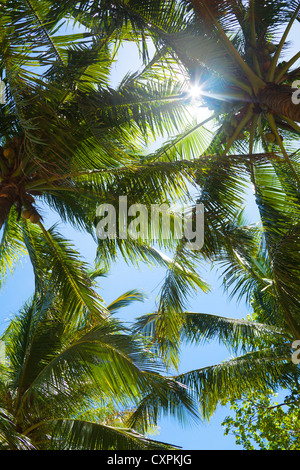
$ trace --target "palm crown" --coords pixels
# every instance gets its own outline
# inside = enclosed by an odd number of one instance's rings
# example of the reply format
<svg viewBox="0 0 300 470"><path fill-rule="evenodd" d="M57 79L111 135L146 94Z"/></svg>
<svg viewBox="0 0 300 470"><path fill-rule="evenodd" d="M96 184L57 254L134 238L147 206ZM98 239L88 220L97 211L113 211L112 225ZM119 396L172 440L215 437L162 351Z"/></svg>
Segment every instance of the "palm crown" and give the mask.
<svg viewBox="0 0 300 470"><path fill-rule="evenodd" d="M114 170L141 164L142 145L153 135L182 122L183 101L178 99L180 87L169 80L158 84L149 68L139 74L126 77L116 91L109 87L110 72L118 42L121 26L112 24L105 29L94 24L88 25L75 9L63 11L53 2L30 2L26 5L17 1L15 10L2 4L2 45L1 68L6 86L6 103L1 106L1 131L3 147L1 151L1 227L6 219L12 205L16 205L20 212L24 208L23 216L34 222L42 221L35 203L39 197L56 209L62 217L92 232L97 203L116 197L112 193L117 191ZM70 32L64 27L65 15L72 25L76 20L85 26L84 32ZM166 195L151 191L151 195L158 200L163 200ZM129 190L128 183L122 190ZM127 34L123 26L125 39Z"/></svg>
<svg viewBox="0 0 300 470"><path fill-rule="evenodd" d="M292 27L299 20L300 2L217 2L199 1L183 1L176 10L177 2L167 2L171 11L177 11L167 24L160 15L160 32L155 31L159 37L157 44L165 54L177 58L184 68L189 79L201 87L201 105L212 110L212 116L190 128L155 152L153 159L177 159L181 155L188 155L187 149L194 149L189 154L190 159L196 156L202 129L209 120L214 124L212 138L197 164L194 179L199 188L198 202L203 203L205 208L205 244L199 253L187 253L184 240L177 248L174 260L190 267L204 260L212 261L226 250L233 250L241 244L235 233L231 231L232 222L238 218L242 206L246 205L247 187L251 182L261 221L265 248L272 273L267 277L275 291L274 295L281 304L280 314L283 322L287 325L294 339L298 337L298 314L299 296L297 288L299 275L287 260L288 253L294 253L298 246L299 202L299 179L297 138L299 134L299 106L293 102L294 82L299 76L299 70L295 65L299 57L299 52L284 62L288 36ZM171 344L176 351L176 338L180 339L180 331L184 323L186 284L179 282L174 269L166 278L156 318L156 337L160 340L162 349L170 352ZM289 241L290 252L280 248ZM184 15L185 23L179 20L180 14ZM257 257L255 252L250 256Z"/></svg>

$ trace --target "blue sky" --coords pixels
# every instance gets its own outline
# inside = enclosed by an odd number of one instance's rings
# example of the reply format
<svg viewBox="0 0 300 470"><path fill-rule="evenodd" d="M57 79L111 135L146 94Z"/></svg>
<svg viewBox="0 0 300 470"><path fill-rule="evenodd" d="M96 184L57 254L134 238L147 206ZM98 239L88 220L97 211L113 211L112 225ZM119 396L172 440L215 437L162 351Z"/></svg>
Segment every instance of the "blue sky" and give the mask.
<svg viewBox="0 0 300 470"><path fill-rule="evenodd" d="M108 303L126 291L132 289L138 289L149 295L145 303L137 303L123 311L122 317L129 320L142 314L153 311L155 304L155 299L159 291L159 285L164 276L164 271L160 268L149 268L142 266L139 270L126 265L121 259L112 269L108 277L101 280L101 294L106 302ZM189 450L221 450L240 449L235 443L234 437L224 436L221 422L229 412L227 408L219 408L209 423L201 423L183 428L172 419L162 419L160 425L160 434L156 437ZM197 294L191 300L189 310L237 318L245 318L248 312L246 304L229 301L223 291L218 275L207 265L201 274L211 285L211 291L207 294ZM0 333L6 328L10 319L27 299L34 287L32 269L28 260L24 259L11 278L11 275L6 284L0 292ZM218 363L229 358L229 352L215 341L202 347L193 347L185 348L182 354L180 370L185 371ZM93 240L85 234L76 232L69 227L61 225L60 228L62 233L72 240L84 259L92 264L95 257L96 246ZM127 71L135 71L137 66L136 57L131 49L126 49L125 53L121 50L120 59L114 70L113 80L116 84ZM50 227L54 223L59 222L59 217L50 212L46 219L46 227ZM253 201L249 196L248 212L254 220L257 214ZM290 39L298 41L299 25L292 32Z"/></svg>

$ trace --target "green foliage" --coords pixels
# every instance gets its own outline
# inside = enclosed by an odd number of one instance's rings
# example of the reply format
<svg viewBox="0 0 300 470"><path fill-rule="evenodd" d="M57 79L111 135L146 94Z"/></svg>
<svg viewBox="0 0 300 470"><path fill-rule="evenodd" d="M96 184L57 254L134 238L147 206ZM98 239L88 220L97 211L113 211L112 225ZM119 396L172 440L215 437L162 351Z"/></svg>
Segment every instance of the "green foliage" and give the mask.
<svg viewBox="0 0 300 470"><path fill-rule="evenodd" d="M157 44L153 57L149 58L147 51L151 29L155 43L164 24L172 32L184 17L184 8L178 8L170 3L166 14L164 3L143 2L142 8L138 2L118 3L115 7L102 2L66 2L62 5L52 0L23 2L18 0L1 5L1 56L0 69L6 88L6 102L0 105L0 131L3 148L0 152L0 182L1 202L7 201L6 192L16 188L9 208L0 208L0 222L3 232L0 254L0 279L4 280L8 270L12 270L21 256L29 255L34 267L36 282L40 288L44 280L40 258L48 259L49 270L63 294L67 310L70 297L76 304L72 321L77 322L76 312L82 312L82 307L102 315L99 303L81 273L82 262L77 262L77 251L52 228L48 229L46 213L47 207L55 212L61 220L89 233L98 244L97 263L105 270L121 256L134 265L143 262L169 267L160 249L175 250L177 241L157 238L145 241L119 240L96 240L96 209L103 202L117 205L119 195L127 195L129 204L137 202L145 205L191 201L188 185L194 182L194 176L202 151L207 148L210 133L201 127L194 139L189 111L190 99L184 92L184 82L171 70L177 63L168 52ZM117 59L120 46L129 41L133 42L142 52L143 62L140 69L120 78L119 84L114 90L110 83L112 67ZM158 154L145 155L145 147L161 136L168 139L165 149ZM200 277L195 271L189 276L196 287L206 288ZM185 271L181 265L178 271L184 297L188 280L184 279ZM13 156L10 161L5 156L8 150ZM159 249L153 249L154 242Z"/></svg>
<svg viewBox="0 0 300 470"><path fill-rule="evenodd" d="M294 390L279 402L275 399L279 396L270 390L269 393L261 393L258 391L248 395L242 400L233 402L230 408L234 413L234 417L228 415L222 424L225 435L232 434L235 436L236 444L243 447L244 450L299 450L300 446L299 423L299 390Z"/></svg>
<svg viewBox="0 0 300 470"><path fill-rule="evenodd" d="M48 284L49 289L46 295L37 291L33 297L14 318L1 338L5 349L1 354L0 375L0 446L2 450L34 449L39 450L94 450L171 449L175 447L146 437L155 430L161 414L171 414L181 420L188 418L197 418L196 406L188 390L174 378L167 376L159 358L152 353L140 336L134 335L116 319L109 317L100 319L94 312L80 317L80 322L69 324L70 312L66 313L63 299L55 293L54 285ZM129 304L140 297L137 292L128 292L108 307L113 310ZM70 304L68 308L77 308Z"/></svg>
<svg viewBox="0 0 300 470"><path fill-rule="evenodd" d="M300 2L175 0L81 1L13 1L0 4L0 70L6 85L6 103L0 106L0 204L0 224L3 229L0 257L1 283L23 253L29 255L33 265L38 295L14 321L5 336L9 365L3 372L2 431L6 437L6 448L57 447L61 439L66 448L142 448L161 445L136 435L132 428L142 433L156 424L162 409L182 419L186 411L194 415L194 403L198 399L203 417L209 418L218 405L241 397L249 390L259 390L265 396L270 388L287 387L300 371L290 360L292 340L299 338L299 286L300 282L299 259L299 108L291 102L292 83L300 77L296 64L300 53L286 57L288 33L299 18ZM103 202L116 203L120 195L128 195L128 203L202 203L205 208L205 245L201 251L188 252L185 240L97 240L97 273L103 273L121 254L129 263L155 263L167 269L155 310L137 320L133 337L109 316L117 308L141 297L136 291L128 292L106 308L98 294L85 264L69 241L63 239L54 227L47 230L42 222L40 202L55 210L61 219L95 237L96 207ZM236 320L219 315L188 311L189 296L198 289L205 292L209 289L197 270L205 260L220 267L225 287L233 297L245 298L253 310L250 320ZM181 344L185 341L198 343L219 338L235 355L222 363L167 378L150 369L153 357L177 368ZM110 405L117 400L125 409L133 400L135 407L129 417L130 428L107 426L79 415L98 400ZM140 71L128 74L114 90L110 85L110 74L120 46L127 41L137 44L143 63ZM190 83L201 85L201 106L211 109L211 116L199 122L188 114L192 100L187 90ZM260 218L258 226L249 226L241 212L251 182ZM157 150L147 153L145 149L154 139L167 135L166 142ZM44 424L39 418L50 412L57 417ZM54 310L50 290L58 294ZM173 259L164 255L160 249L173 251ZM154 55L149 57L149 44L154 45ZM191 185L197 192L196 198L189 193ZM93 358L100 362L101 375Z"/></svg>

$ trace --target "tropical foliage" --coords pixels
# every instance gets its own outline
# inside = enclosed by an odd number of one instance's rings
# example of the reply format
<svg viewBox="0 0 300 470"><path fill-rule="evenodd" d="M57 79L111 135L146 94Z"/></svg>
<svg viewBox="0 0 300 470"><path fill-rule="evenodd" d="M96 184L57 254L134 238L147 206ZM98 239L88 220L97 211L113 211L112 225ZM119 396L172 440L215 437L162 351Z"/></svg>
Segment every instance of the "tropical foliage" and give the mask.
<svg viewBox="0 0 300 470"><path fill-rule="evenodd" d="M43 292L37 291L31 300L27 302L15 317L2 337L0 395L0 446L2 450L24 450L137 449L141 450L174 449L172 445L153 440L145 435L153 432L161 414L172 414L182 420L186 416L197 417L196 407L186 387L167 375L159 358L153 355L141 337L135 336L114 317L114 313L120 308L136 300L141 300L141 293L129 291L104 308L108 316L100 322L97 316L83 312L76 323L69 321L77 317L76 302L66 308L61 297L54 293L57 288L48 281L43 284ZM94 285L93 279L100 274L93 272L86 275Z"/></svg>
<svg viewBox="0 0 300 470"><path fill-rule="evenodd" d="M280 401L278 401L278 396L270 390L269 395L256 393L255 396L250 395L242 403L236 402L231 405L231 409L235 412L235 417L227 416L222 424L224 427L225 434L234 434L237 444L242 446L246 450L299 450L299 429L298 425L299 407L299 398L297 388Z"/></svg>
<svg viewBox="0 0 300 470"><path fill-rule="evenodd" d="M188 117L185 107L187 100L181 93L183 84L171 79L170 73L163 69L158 74L156 61L148 63L143 70L124 77L116 91L110 87L111 72L121 41L135 40L140 44L140 32L126 24L126 13L114 19L114 14L104 9L108 16L98 20L95 10L96 4L66 2L62 6L56 2L17 1L12 5L7 3L1 4L1 72L5 87L5 103L1 105L1 139L0 224L2 228L1 257L1 281L5 280L8 270L12 268L20 255L29 254L32 260L38 257L27 233L30 223L36 224L42 232L50 252L56 257L51 258L53 277L67 274L70 289L75 286L83 303L88 302L89 295L79 275L77 285L72 278L72 259L61 256L52 231L45 228L47 207L55 211L63 222L67 222L77 229L86 230L95 240L96 210L101 202L117 204L119 195L128 196L128 204L136 202L147 204L188 200L187 180L194 171L197 162L165 162L145 161L144 147L160 134L178 131ZM145 242L107 239L99 242L97 261L107 269L120 253L130 262L145 261L168 267L173 263ZM189 275L196 285L206 287L195 271ZM173 240L161 240L162 246L174 246ZM186 276L182 267L178 272L179 276Z"/></svg>
<svg viewBox="0 0 300 470"><path fill-rule="evenodd" d="M81 327L107 328L107 312L87 276L85 267L72 247L53 227L46 230L41 212L44 204L55 210L63 220L95 237L96 209L101 202L116 204L119 196L126 195L129 203L202 203L205 208L205 244L201 250L189 251L187 240L161 239L139 240L113 239L97 240L97 270L107 269L120 253L130 262L158 263L167 269L155 311L137 320L135 331L167 365L177 367L182 340L196 343L217 337L233 351L235 358L217 365L179 375L172 379L185 385L200 403L203 416L210 417L217 405L241 397L251 389L263 391L290 384L298 375L298 366L291 362L291 343L299 338L299 150L297 140L299 134L300 108L293 99L297 91L294 84L300 79L298 66L299 52L290 54L287 41L292 28L300 18L300 1L242 1L170 0L117 0L112 3L101 1L13 1L0 4L1 74L6 86L6 104L0 105L2 146L0 162L0 225L3 229L0 264L2 280L19 255L29 254L34 268L37 291L44 297L48 283L53 283L62 305L58 312L68 318L71 337L60 336L64 344L71 344ZM227 319L221 316L187 312L188 298L196 289L207 291L208 287L198 272L202 262L214 263L221 268L225 285L235 295L246 298L252 309L251 318L246 320ZM116 90L110 87L111 69L119 48L125 42L133 42L140 48L143 69L125 77ZM241 209L246 203L251 183L260 218L259 225L249 225L244 219ZM18 336L17 330L29 313L18 318L6 335L8 347ZM130 384L143 405L151 404L159 390L150 393L150 402L143 400L137 376ZM190 117L191 106L209 109L212 115L204 118ZM156 151L145 150L151 141L167 134L167 140ZM73 426L65 425L66 446L83 446L83 442L69 438ZM30 396L14 382L18 406ZM201 101L193 100L188 87L192 84L201 90ZM147 418L158 415L154 408L150 414L138 406L146 431ZM20 434L40 427L22 416L25 424ZM38 408L51 391L37 389ZM174 250L174 259L163 256L154 243L161 249ZM12 429L14 412L10 411L3 423ZM121 442L101 443L96 436L93 446L116 446ZM18 374L20 364L11 366L10 375Z"/></svg>
<svg viewBox="0 0 300 470"><path fill-rule="evenodd" d="M142 71L125 77L115 91L110 86L110 75L119 44L120 27L113 24L105 29L93 23L87 25L74 6L63 5L62 9L54 2L21 2L15 2L16 9L2 3L1 25L2 37L1 71L5 85L5 102L1 107L1 137L2 141L1 160L1 227L6 220L12 206L16 207L19 213L34 223L41 223L43 210L37 206L43 202L56 211L63 220L94 234L94 222L97 206L102 202L115 202L119 195L126 194L129 198L145 203L165 202L168 194L184 197L183 182L187 173L184 169L184 162L180 165L142 166L142 155L146 144L163 132L172 132L185 121L184 100L179 99L181 85L170 80L159 81L150 64ZM80 18L79 33L71 28L77 27Z"/></svg>
<svg viewBox="0 0 300 470"><path fill-rule="evenodd" d="M87 11L77 1L60 4L54 2L18 1L1 4L1 73L5 88L4 102L1 106L1 135L0 226L2 230L1 253L1 282L5 281L8 270L12 270L20 256L29 255L34 270L36 293L33 299L14 320L4 335L6 361L1 373L2 447L6 449L43 448L166 448L163 444L148 439L133 429L146 434L156 422L162 410L180 416L184 408L195 414L194 405L186 389L175 380L158 375L161 366L145 348L145 343L133 338L122 326L110 319L110 313L131 297L126 296L107 309L93 286L85 265L72 245L60 235L55 227L45 229L43 213L46 205L56 211L62 220L95 236L96 207L102 202L116 202L118 195L126 194L130 200L146 204L186 198L186 179L194 166L181 162L177 164L144 164L144 147L159 134L175 132L185 120L185 98L181 96L182 83L174 83L168 75L163 82L158 79L149 63L142 72L126 76L115 91L110 86L110 73L121 40L141 39L140 33L113 19L113 14L102 24L96 20L92 4ZM155 261L169 267L171 261L146 244L122 243L116 248L107 239L99 247L98 258L100 262L92 276L102 273L116 256L117 248L131 261ZM130 418L130 428L116 428L121 407L126 410L120 414ZM101 366L104 353L105 375ZM156 369L149 371L150 364Z"/></svg>
<svg viewBox="0 0 300 470"><path fill-rule="evenodd" d="M231 399L240 399L251 390L258 390L267 392L270 388L287 387L297 379L299 373L297 364L292 362L292 343L297 337L292 325L298 325L295 307L292 311L296 297L295 293L288 299L283 300L277 285L284 282L287 270L275 277L278 257L271 258L266 249L266 238L260 226L247 226L241 214L237 224L228 231L228 236L236 242L220 252L219 257L215 261L222 272L226 288L232 296L246 299L252 310L252 315L245 319L227 318L221 315L191 312L186 312L180 333L180 343L202 344L215 338L227 346L232 358L219 364L206 367L179 375L178 379L194 391L199 400L203 417L209 418L215 410L218 404L225 404ZM140 318L136 325L137 330L142 330L147 337L155 336L158 312ZM295 259L294 274L298 268L297 260ZM298 290L291 283L288 288ZM280 238L276 240L280 247Z"/></svg>
<svg viewBox="0 0 300 470"><path fill-rule="evenodd" d="M211 107L216 122L214 138L201 160L207 165L204 172L200 166L195 178L200 188L199 202L205 205L205 244L200 253L194 253L192 257L216 263L221 268L226 287L232 287L232 295L237 294L249 301L253 312L251 320L235 320L219 316L185 312L177 308L177 316L168 316L170 338L178 337L173 350L179 351L178 343L181 337L197 342L217 338L231 348L234 354L243 353L220 364L180 375L180 380L195 390L200 399L203 415L209 417L219 403L225 403L230 398L240 397L251 389L264 391L281 386L286 386L298 376L298 367L291 362L291 343L299 338L299 221L298 120L299 107L292 102L292 83L299 75L299 69L293 67L299 57L298 53L284 64L282 55L287 46L286 41L292 26L299 18L300 2L217 2L182 2L190 12L190 21L185 31L166 35L163 40L180 59L189 74L202 88L202 104ZM137 326L160 341L161 347L170 350L170 345L160 324L164 321L164 312L158 311L140 319ZM245 205L246 187L251 182L260 218L259 225L250 226L241 219L241 207ZM209 161L204 158L212 152ZM279 106L285 101L284 110ZM278 30L283 23L283 32Z"/></svg>

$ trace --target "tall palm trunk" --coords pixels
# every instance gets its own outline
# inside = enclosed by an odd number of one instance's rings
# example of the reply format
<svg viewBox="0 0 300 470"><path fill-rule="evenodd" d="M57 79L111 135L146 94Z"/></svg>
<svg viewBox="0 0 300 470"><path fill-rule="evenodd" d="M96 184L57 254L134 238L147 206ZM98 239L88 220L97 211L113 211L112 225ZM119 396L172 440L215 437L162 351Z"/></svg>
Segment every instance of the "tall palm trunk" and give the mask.
<svg viewBox="0 0 300 470"><path fill-rule="evenodd" d="M295 104L292 99L295 89L292 89L292 87L268 83L265 88L258 93L257 97L257 101L260 106L265 106L275 113L275 114L285 116L296 122L300 122L300 104Z"/></svg>
<svg viewBox="0 0 300 470"><path fill-rule="evenodd" d="M3 225L5 221L9 214L11 208L13 204L17 201L19 190L18 192L18 187L15 183L9 182L5 182L7 183L2 183L0 186L0 230Z"/></svg>

